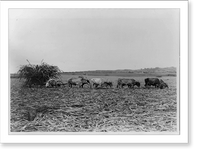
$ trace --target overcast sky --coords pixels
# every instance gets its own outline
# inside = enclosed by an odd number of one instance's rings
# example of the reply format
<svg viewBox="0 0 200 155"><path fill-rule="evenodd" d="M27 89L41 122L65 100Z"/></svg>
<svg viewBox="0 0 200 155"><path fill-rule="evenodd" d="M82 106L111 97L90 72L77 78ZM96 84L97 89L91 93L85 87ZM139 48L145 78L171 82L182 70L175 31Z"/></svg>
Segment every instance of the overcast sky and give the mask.
<svg viewBox="0 0 200 155"><path fill-rule="evenodd" d="M40 64L42 59L49 64L58 66L61 70L66 71L106 70L119 69L135 69L157 67L178 67L179 51L179 9L9 9L9 64L11 73L18 71L21 64L22 65L27 64L26 58L33 64Z"/></svg>

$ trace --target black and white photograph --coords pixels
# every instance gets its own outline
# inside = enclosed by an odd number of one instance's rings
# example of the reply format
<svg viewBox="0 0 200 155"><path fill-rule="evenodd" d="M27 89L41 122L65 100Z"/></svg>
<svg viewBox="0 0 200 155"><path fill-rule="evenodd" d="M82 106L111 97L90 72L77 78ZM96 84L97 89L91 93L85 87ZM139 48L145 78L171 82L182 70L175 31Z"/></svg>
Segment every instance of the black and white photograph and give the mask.
<svg viewBox="0 0 200 155"><path fill-rule="evenodd" d="M77 134L170 134L179 134L179 115L180 111L179 94L180 42L180 8L37 8L10 8L8 14L8 49L10 85L9 122L9 129L10 134L30 133Z"/></svg>

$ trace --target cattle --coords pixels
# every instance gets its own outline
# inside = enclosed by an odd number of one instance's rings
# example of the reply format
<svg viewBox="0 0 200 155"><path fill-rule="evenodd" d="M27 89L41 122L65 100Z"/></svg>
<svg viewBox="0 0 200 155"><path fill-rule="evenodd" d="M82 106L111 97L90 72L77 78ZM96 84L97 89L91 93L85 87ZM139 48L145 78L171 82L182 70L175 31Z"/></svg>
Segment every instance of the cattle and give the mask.
<svg viewBox="0 0 200 155"><path fill-rule="evenodd" d="M140 87L140 82L136 81L134 85L133 84L133 88L136 84L137 87Z"/></svg>
<svg viewBox="0 0 200 155"><path fill-rule="evenodd" d="M145 81L145 87L150 86L155 86L155 88L159 88L160 84L160 80L157 78L147 78L143 81Z"/></svg>
<svg viewBox="0 0 200 155"><path fill-rule="evenodd" d="M85 78L80 76L81 77L74 78L70 78L68 81L69 88L70 86L72 89L73 84L75 86L82 87L82 89L85 84L86 84L90 86L91 88L90 81L89 80Z"/></svg>
<svg viewBox="0 0 200 155"><path fill-rule="evenodd" d="M80 85L83 89L83 87L86 83L91 89L91 84L89 80L87 79L82 79L82 84Z"/></svg>
<svg viewBox="0 0 200 155"><path fill-rule="evenodd" d="M161 79L160 80L160 87L159 85L160 89L169 88L167 84Z"/></svg>
<svg viewBox="0 0 200 155"><path fill-rule="evenodd" d="M155 86L155 88L161 88L159 89L168 88L168 86L161 78L160 80L157 78L146 78L145 81L145 87L150 86Z"/></svg>
<svg viewBox="0 0 200 155"><path fill-rule="evenodd" d="M102 84L102 86L106 86L104 87L108 88L108 85L111 89L113 87L113 83L110 81L104 81Z"/></svg>
<svg viewBox="0 0 200 155"><path fill-rule="evenodd" d="M93 78L89 81L91 81L93 87L96 88L99 86L101 87L104 81L103 79L99 78Z"/></svg>
<svg viewBox="0 0 200 155"><path fill-rule="evenodd" d="M140 83L133 79L120 79L122 78L118 79L117 84L117 88L123 88L124 86L128 86L128 88L134 88L135 85L139 87L140 87Z"/></svg>
<svg viewBox="0 0 200 155"><path fill-rule="evenodd" d="M46 83L46 85L45 85L47 88L52 87L60 87L61 85L65 85L64 84L61 80L57 79L49 79Z"/></svg>

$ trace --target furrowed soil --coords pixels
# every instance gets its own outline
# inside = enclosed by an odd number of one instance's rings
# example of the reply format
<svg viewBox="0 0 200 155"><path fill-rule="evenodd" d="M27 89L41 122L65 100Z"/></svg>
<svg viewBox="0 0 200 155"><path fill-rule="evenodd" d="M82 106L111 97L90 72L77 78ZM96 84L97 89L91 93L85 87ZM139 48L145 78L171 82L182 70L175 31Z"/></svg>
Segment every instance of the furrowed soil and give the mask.
<svg viewBox="0 0 200 155"><path fill-rule="evenodd" d="M97 88L99 89L90 88L86 85L82 88L75 87L71 88L64 86L57 88L22 88L22 81L17 78L11 78L10 101L10 131L13 132L88 132L86 133L95 132L121 132L138 133L142 132L153 133L159 132L160 133L171 133L178 132L177 100L176 77L161 77L170 87L166 89L144 88L144 79L147 77L132 77L141 83L141 87L133 89L126 88L120 89L116 88L116 82L119 77L109 76L102 76L101 78L112 80L114 84L114 88ZM72 76L68 75L62 75L62 79L65 83ZM90 76L87 78L92 78L95 76Z"/></svg>

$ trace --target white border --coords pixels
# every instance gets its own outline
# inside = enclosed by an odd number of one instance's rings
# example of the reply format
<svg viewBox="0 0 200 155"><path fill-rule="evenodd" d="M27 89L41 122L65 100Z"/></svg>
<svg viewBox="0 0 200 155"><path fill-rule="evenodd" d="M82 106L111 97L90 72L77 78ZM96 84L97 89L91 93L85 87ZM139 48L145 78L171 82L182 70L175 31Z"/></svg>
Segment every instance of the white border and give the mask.
<svg viewBox="0 0 200 155"><path fill-rule="evenodd" d="M1 19L1 83L1 138L1 142L4 143L188 143L188 2L186 1L124 1L74 1L50 1L46 2L42 1L38 2L34 1L25 2L20 1L16 2L5 2L0 1ZM8 85L9 81L8 66L8 9L10 8L179 8L180 10L180 134L178 135L9 135L8 112L9 95L8 93L9 89Z"/></svg>

